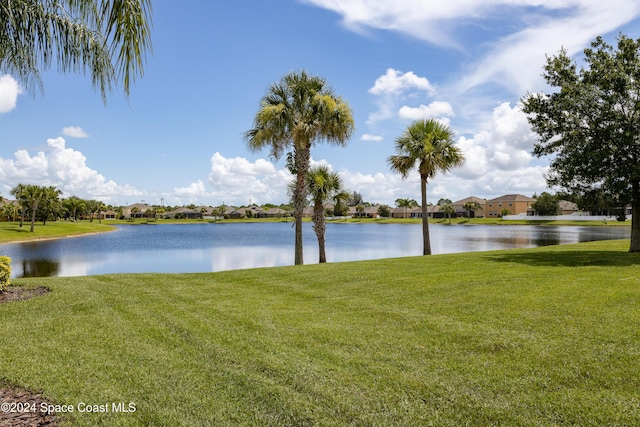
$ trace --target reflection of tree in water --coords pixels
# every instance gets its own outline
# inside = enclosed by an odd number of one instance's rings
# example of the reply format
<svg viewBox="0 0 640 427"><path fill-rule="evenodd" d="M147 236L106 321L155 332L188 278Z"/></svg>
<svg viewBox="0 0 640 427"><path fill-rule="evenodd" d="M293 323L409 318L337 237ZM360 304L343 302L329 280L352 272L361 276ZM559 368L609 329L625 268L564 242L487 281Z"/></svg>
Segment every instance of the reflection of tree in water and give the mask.
<svg viewBox="0 0 640 427"><path fill-rule="evenodd" d="M42 259L29 259L22 261L23 267L23 272L22 277L42 277L57 276L59 269L59 262Z"/></svg>

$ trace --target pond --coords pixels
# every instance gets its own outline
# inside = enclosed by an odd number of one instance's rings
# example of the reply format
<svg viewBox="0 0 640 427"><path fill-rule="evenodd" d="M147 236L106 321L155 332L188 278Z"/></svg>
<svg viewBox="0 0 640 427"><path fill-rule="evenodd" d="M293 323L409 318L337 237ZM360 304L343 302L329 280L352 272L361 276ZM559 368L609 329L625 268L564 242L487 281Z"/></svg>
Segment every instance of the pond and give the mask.
<svg viewBox="0 0 640 427"><path fill-rule="evenodd" d="M39 276L80 276L113 273L157 272L162 273L203 272L273 266L292 265L294 260L292 223L204 223L200 224L171 224L121 225L115 232L57 240L0 245L0 254L12 257L12 275L16 277ZM436 254L530 247L600 240L629 238L629 227L601 227L500 225L454 225L430 224L432 252ZM422 255L421 224L328 223L327 228L326 249L328 262L350 261ZM318 262L317 242L311 223L304 223L304 259L306 264Z"/></svg>

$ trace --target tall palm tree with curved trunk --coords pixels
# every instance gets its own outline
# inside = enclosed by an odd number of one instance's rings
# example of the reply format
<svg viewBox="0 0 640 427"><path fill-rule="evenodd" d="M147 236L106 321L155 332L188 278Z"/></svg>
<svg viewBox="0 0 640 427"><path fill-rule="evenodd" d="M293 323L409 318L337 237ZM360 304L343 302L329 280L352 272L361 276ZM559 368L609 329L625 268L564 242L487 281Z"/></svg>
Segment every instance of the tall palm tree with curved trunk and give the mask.
<svg viewBox="0 0 640 427"><path fill-rule="evenodd" d="M317 142L325 142L342 146L346 145L354 130L354 122L352 112L348 104L334 93L323 78L310 75L306 71L288 73L280 81L273 84L262 98L260 107L254 118L253 128L244 134L249 150L258 151L266 147L271 148L271 157L278 160L287 149L293 149L293 162L291 168L295 175L295 187L293 193L295 228L295 265L303 264L302 235L302 215L307 194L306 175L309 167L311 147Z"/></svg>
<svg viewBox="0 0 640 427"><path fill-rule="evenodd" d="M306 178L308 190L313 202L313 211L312 220L314 225L313 228L317 237L319 250L319 263L326 263L325 239L326 231L324 203L331 200L335 200L336 196L346 195L342 188L342 183L341 179L337 173L331 170L325 165L321 165L309 169Z"/></svg>
<svg viewBox="0 0 640 427"><path fill-rule="evenodd" d="M0 0L0 70L13 75L29 90L38 85L42 90L41 72L50 68L53 63L60 72L77 72L90 75L94 88L99 89L104 100L114 84L122 82L126 96L130 91L130 87L137 75L142 76L145 57L151 50L150 28L151 22L151 0Z"/></svg>
<svg viewBox="0 0 640 427"><path fill-rule="evenodd" d="M396 139L395 144L396 155L388 157L388 163L391 169L401 174L405 179L416 166L420 175L421 191L422 228L423 232L423 255L430 255L431 251L429 235L427 204L427 186L428 180L434 178L439 171L445 173L454 167L461 166L464 162L464 157L460 149L454 145L454 133L452 129L435 119L426 119L412 122L402 135Z"/></svg>

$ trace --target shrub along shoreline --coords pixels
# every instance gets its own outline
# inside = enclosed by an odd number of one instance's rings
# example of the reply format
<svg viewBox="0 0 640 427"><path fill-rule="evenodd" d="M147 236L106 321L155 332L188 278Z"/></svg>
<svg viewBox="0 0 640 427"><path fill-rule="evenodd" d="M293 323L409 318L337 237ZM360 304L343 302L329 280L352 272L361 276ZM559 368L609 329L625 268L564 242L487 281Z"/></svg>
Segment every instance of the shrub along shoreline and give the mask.
<svg viewBox="0 0 640 427"><path fill-rule="evenodd" d="M0 378L32 390L42 390L43 398L60 405L134 403L135 412L63 413L71 425L429 425L640 425L638 354L640 350L640 292L640 255L626 252L627 240L525 249L193 274L129 274L66 278L16 278L15 285L27 287L48 286L52 292L27 301L0 304L0 316L6 326L0 330Z"/></svg>

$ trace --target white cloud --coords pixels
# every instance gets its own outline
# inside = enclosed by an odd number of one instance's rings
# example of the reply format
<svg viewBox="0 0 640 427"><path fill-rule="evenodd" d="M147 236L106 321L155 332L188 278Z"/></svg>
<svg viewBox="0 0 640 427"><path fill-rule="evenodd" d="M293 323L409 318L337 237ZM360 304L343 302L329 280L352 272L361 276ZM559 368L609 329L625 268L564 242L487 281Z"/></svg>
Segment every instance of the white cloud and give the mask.
<svg viewBox="0 0 640 427"><path fill-rule="evenodd" d="M402 106L398 112L398 116L402 119L418 120L436 117L437 118L449 117L454 116L453 108L450 103L441 101L434 101L427 106L423 104L417 107Z"/></svg>
<svg viewBox="0 0 640 427"><path fill-rule="evenodd" d="M217 199L217 203L244 205L250 202L262 204L267 203L283 203L287 201L287 186L293 177L286 168L276 169L274 164L264 159L257 159L254 163L242 157L226 158L217 152L211 157L211 168L208 179L208 183L212 188L207 194L211 197Z"/></svg>
<svg viewBox="0 0 640 427"><path fill-rule="evenodd" d="M71 148L67 148L64 138L47 139L48 152L41 151L32 156L25 150L19 150L14 155L14 159L8 159L0 158L0 179L3 183L7 195L11 188L20 183L42 185L53 185L62 191L65 196L75 195L85 198L97 199L107 202L119 197L144 195L144 193L129 185L120 185L113 181L107 179L96 171L87 166L85 157L82 153Z"/></svg>
<svg viewBox="0 0 640 427"><path fill-rule="evenodd" d="M372 141L376 142L381 141L383 140L383 136L370 134L363 134L361 138L362 141Z"/></svg>
<svg viewBox="0 0 640 427"><path fill-rule="evenodd" d="M174 188L174 195L181 198L185 197L191 200L200 198L201 197L206 197L207 193L204 184L202 180L198 180L198 181L191 183L188 187Z"/></svg>
<svg viewBox="0 0 640 427"><path fill-rule="evenodd" d="M428 201L435 203L441 197L457 200L473 195L481 197L492 198L503 194L518 193L529 195L547 190L544 175L548 172L548 167L533 164L533 159L530 153L536 141L536 137L529 127L526 117L518 105L512 107L509 103L504 103L495 108L489 120L481 126L482 130L469 137L461 136L456 144L464 153L466 160L462 167L456 168L446 174L438 174L428 185ZM372 174L365 174L344 170L340 172L345 184L349 189L361 192L367 201L375 201L391 204L398 198L413 198L419 201L420 195L419 176L417 172L410 173L405 181L400 175L391 172Z"/></svg>
<svg viewBox="0 0 640 427"><path fill-rule="evenodd" d="M0 76L0 114L8 113L16 107L17 103L17 97L22 93L22 89L18 83L14 78L9 75Z"/></svg>
<svg viewBox="0 0 640 427"><path fill-rule="evenodd" d="M411 71L405 73L388 67L385 74L376 79L374 86L369 89L370 93L375 95L392 94L397 95L413 89L426 91L432 93L434 89L427 78L418 76Z"/></svg>
<svg viewBox="0 0 640 427"><path fill-rule="evenodd" d="M417 107L399 106L409 99L416 100L426 96L431 97L435 95L436 91L426 77L421 77L410 71L405 73L401 71L389 68L384 75L377 78L373 86L369 89L369 93L376 96L377 111L369 115L368 123L371 124L378 121L392 119L422 118L426 114L432 112L442 116L453 116L453 111L450 103L439 101L432 102L429 106L421 105Z"/></svg>
<svg viewBox="0 0 640 427"><path fill-rule="evenodd" d="M61 133L65 136L76 138L87 138L89 135L80 127L71 126L69 127L64 127Z"/></svg>
<svg viewBox="0 0 640 427"><path fill-rule="evenodd" d="M477 0L452 1L444 0L397 0L392 2L381 0L302 0L303 2L333 11L341 15L344 23L347 27L360 32L367 28L399 32L441 47L453 47L462 51L477 52L484 56L471 65L462 79L454 84L459 92L466 92L471 88L489 83L497 84L521 97L527 90L537 91L542 83L541 70L546 54L553 54L563 47L571 54L577 53L598 35L608 34L640 16L640 3L636 0L613 0L606 2L590 0ZM466 28L496 27L499 22L501 29L511 29L511 33L495 35L491 41L484 38L462 40ZM492 31L485 31L488 38Z"/></svg>

